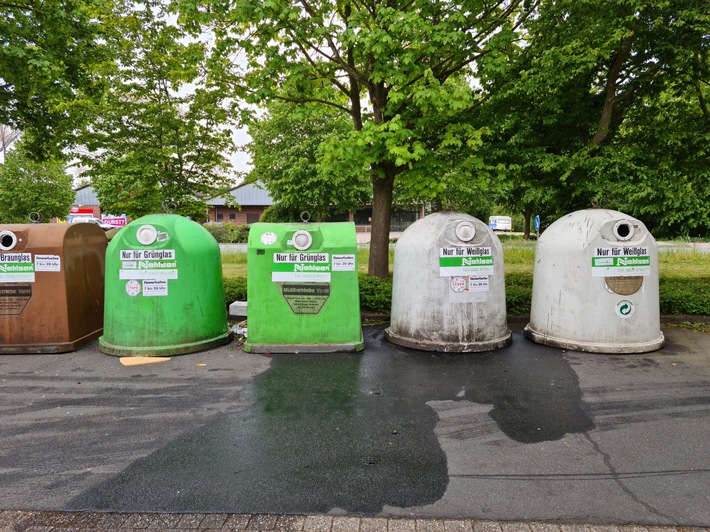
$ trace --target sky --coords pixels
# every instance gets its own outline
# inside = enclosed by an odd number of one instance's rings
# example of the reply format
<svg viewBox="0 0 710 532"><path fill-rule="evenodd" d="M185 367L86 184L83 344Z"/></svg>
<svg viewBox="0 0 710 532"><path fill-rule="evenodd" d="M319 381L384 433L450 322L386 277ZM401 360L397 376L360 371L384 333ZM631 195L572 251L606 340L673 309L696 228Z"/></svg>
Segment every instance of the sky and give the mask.
<svg viewBox="0 0 710 532"><path fill-rule="evenodd" d="M234 142L237 148L237 150L229 157L236 172L248 172L251 168L251 159L249 154L242 150L242 146L248 143L251 139L247 132L246 128L235 129L233 136Z"/></svg>

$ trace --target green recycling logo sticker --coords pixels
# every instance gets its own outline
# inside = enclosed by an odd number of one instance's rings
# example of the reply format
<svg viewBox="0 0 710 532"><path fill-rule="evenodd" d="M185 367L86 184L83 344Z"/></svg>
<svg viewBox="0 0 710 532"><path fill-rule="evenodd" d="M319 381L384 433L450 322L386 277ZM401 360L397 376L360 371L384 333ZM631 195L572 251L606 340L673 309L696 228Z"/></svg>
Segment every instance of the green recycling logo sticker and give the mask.
<svg viewBox="0 0 710 532"><path fill-rule="evenodd" d="M633 315L635 311L635 306L632 300L627 299L623 299L616 303L616 314L620 317L626 319Z"/></svg>

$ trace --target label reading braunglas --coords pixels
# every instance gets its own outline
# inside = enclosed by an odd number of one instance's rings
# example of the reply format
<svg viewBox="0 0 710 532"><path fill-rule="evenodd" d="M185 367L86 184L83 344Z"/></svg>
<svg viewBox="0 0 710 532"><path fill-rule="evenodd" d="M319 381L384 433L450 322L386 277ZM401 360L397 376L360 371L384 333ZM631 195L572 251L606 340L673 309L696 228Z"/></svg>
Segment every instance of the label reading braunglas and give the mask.
<svg viewBox="0 0 710 532"><path fill-rule="evenodd" d="M492 254L492 248L488 247L449 247L445 248L440 248L439 259L439 273L440 277L446 277L492 275L494 272L494 260Z"/></svg>
<svg viewBox="0 0 710 532"><path fill-rule="evenodd" d="M623 277L646 276L650 275L651 260L650 259L649 248L644 246L631 246L627 247L598 247L594 248L594 255L592 258L592 277Z"/></svg>
<svg viewBox="0 0 710 532"><path fill-rule="evenodd" d="M331 268L330 255L326 253L286 252L282 253L274 253L273 257L272 272L272 282L297 282L306 283L310 282L329 283L331 280Z"/></svg>
<svg viewBox="0 0 710 532"><path fill-rule="evenodd" d="M10 252L8 253L0 253L0 283L35 282L35 266L33 262L31 253L14 253Z"/></svg>
<svg viewBox="0 0 710 532"><path fill-rule="evenodd" d="M175 250L169 249L163 250L120 250L120 257L123 265L119 271L119 279L126 280L157 280L178 279L178 274Z"/></svg>

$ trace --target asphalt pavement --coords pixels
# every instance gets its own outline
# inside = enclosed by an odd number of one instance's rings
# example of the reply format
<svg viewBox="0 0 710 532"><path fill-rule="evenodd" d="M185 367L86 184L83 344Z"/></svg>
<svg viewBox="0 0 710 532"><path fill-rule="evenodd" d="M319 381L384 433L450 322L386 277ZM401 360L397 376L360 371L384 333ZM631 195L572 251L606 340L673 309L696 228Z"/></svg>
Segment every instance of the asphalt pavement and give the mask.
<svg viewBox="0 0 710 532"><path fill-rule="evenodd" d="M522 337L518 322L511 347L484 354L436 354L393 346L384 339L383 325L365 326L365 351L357 354L263 355L244 353L239 341L205 352L181 356L159 364L125 367L115 358L98 353L95 343L73 353L57 355L0 355L0 530L103 529L358 530L471 530L475 531L582 530L629 526L654 529L710 526L710 335L682 329L663 329L668 342L661 351L639 355L593 355L537 345Z"/></svg>

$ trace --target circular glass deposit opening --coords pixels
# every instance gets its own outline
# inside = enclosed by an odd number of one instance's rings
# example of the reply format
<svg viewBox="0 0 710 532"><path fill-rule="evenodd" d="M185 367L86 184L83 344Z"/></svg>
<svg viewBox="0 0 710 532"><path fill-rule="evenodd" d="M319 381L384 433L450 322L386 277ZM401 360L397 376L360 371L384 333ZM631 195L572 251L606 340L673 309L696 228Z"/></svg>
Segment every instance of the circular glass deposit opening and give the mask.
<svg viewBox="0 0 710 532"><path fill-rule="evenodd" d="M17 237L13 232L9 231L0 231L0 250L7 251L12 250L16 246L17 242Z"/></svg>
<svg viewBox="0 0 710 532"><path fill-rule="evenodd" d="M630 221L626 220L620 220L614 227L614 234L617 239L621 241L625 241L629 240L633 237L634 231L633 225Z"/></svg>

